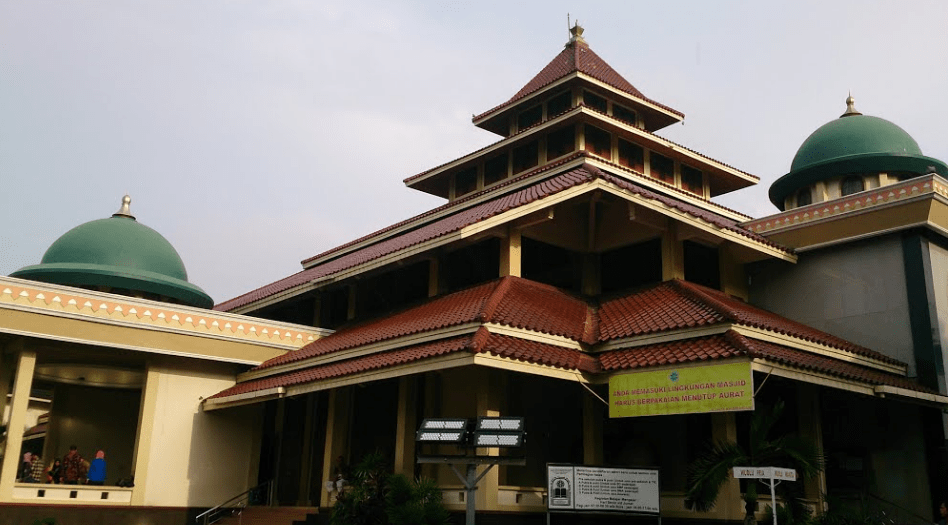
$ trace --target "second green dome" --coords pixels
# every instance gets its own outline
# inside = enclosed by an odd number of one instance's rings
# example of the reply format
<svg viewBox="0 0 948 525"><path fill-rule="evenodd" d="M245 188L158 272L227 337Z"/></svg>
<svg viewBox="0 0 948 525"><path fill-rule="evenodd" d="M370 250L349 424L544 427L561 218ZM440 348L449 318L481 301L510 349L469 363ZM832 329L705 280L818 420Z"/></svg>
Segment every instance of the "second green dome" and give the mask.
<svg viewBox="0 0 948 525"><path fill-rule="evenodd" d="M786 197L818 182L851 174L861 175L888 172L910 177L932 172L948 177L948 165L939 160L924 156L917 143L905 130L888 120L859 113L853 106L853 100L850 96L847 100L848 110L840 117L825 124L812 133L799 148L792 162L790 171L772 184L769 191L770 200L782 211Z"/></svg>
<svg viewBox="0 0 948 525"><path fill-rule="evenodd" d="M209 308L214 302L203 290L187 281L187 273L182 260L172 245L158 232L138 222L127 212L130 199L126 197L121 210L110 218L95 220L80 225L65 233L48 248L39 264L17 270L10 276L52 283L82 287L106 287L163 296L187 305Z"/></svg>

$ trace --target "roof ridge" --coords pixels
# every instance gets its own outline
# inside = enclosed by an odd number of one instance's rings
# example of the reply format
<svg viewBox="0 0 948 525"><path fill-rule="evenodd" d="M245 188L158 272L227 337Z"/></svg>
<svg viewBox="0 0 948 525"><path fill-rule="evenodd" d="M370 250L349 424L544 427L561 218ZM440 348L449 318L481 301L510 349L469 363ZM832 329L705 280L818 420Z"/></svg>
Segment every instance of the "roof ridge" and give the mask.
<svg viewBox="0 0 948 525"><path fill-rule="evenodd" d="M482 309L479 316L482 322L486 322L490 320L503 299L506 295L510 288L513 276L505 276L500 279L498 284L489 296Z"/></svg>
<svg viewBox="0 0 948 525"><path fill-rule="evenodd" d="M728 329L723 335L724 338L728 343L752 356L756 356L758 352L753 349L750 339L733 329Z"/></svg>
<svg viewBox="0 0 948 525"><path fill-rule="evenodd" d="M484 351L484 348L491 335L489 331L485 326L481 325L471 338L467 346L473 353L480 353Z"/></svg>
<svg viewBox="0 0 948 525"><path fill-rule="evenodd" d="M692 299L703 301L708 306L712 308L727 320L733 322L740 321L738 312L732 307L713 295L707 291L698 287L699 286L694 283L675 278L672 282L682 290L686 290Z"/></svg>
<svg viewBox="0 0 948 525"><path fill-rule="evenodd" d="M597 343L600 335L600 329L599 306L591 304L586 300L586 319L584 323L584 331L581 342L591 345Z"/></svg>
<svg viewBox="0 0 948 525"><path fill-rule="evenodd" d="M544 89L548 86L572 74L580 73L593 78L630 97L641 100L654 105L683 118L684 114L668 106L646 97L642 92L611 66L588 45L584 42L577 46L570 42L549 62L508 100L486 111L474 116L471 120L476 121ZM583 61L581 50L589 53L588 61ZM601 64L601 68L594 67L594 63ZM568 63L571 58L572 65Z"/></svg>
<svg viewBox="0 0 948 525"><path fill-rule="evenodd" d="M666 281L673 287L683 296L692 302L709 309L722 318L723 321L736 321L733 310L713 299L699 290L691 283L681 279L677 278Z"/></svg>

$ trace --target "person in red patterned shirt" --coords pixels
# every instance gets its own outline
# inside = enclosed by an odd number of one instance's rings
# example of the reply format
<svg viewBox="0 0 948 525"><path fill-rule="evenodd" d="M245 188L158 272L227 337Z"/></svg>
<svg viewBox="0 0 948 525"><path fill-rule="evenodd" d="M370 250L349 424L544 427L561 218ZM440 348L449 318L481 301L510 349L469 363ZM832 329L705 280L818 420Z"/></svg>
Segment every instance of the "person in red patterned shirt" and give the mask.
<svg viewBox="0 0 948 525"><path fill-rule="evenodd" d="M81 479L85 476L83 465L83 459L77 450L77 446L71 445L69 451L62 461L62 479L64 484L78 484Z"/></svg>

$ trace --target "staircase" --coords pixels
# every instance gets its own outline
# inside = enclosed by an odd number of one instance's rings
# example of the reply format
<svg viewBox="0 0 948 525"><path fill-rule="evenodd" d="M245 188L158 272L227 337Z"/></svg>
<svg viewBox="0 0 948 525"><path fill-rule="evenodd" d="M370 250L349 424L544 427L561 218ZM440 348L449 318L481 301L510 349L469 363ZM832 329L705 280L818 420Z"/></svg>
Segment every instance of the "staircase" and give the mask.
<svg viewBox="0 0 948 525"><path fill-rule="evenodd" d="M314 507L275 507L253 506L242 509L241 513L217 521L215 525L292 525L315 524L318 509Z"/></svg>

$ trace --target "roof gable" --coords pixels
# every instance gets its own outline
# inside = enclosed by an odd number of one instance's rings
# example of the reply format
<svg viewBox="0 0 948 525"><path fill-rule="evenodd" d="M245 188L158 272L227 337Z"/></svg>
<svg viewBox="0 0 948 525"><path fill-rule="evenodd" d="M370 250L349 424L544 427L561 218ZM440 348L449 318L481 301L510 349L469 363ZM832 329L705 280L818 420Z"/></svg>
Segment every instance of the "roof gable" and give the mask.
<svg viewBox="0 0 948 525"><path fill-rule="evenodd" d="M680 118L684 118L684 114L672 108L652 100L647 97L607 63L582 40L568 42L563 50L513 96L507 101L472 118L476 122L499 110L507 107L571 75L580 73L599 81L633 98L658 107Z"/></svg>

